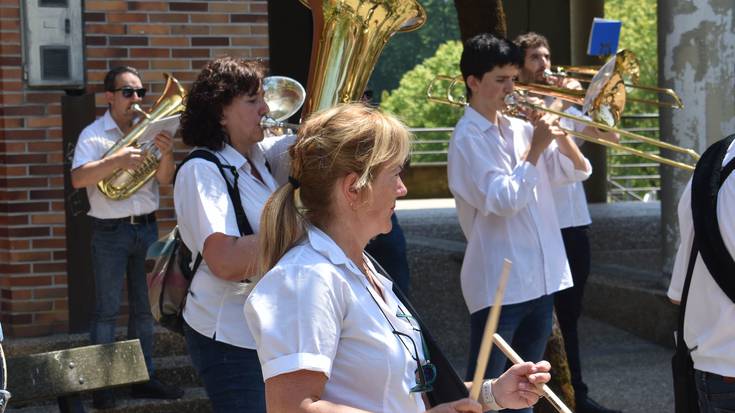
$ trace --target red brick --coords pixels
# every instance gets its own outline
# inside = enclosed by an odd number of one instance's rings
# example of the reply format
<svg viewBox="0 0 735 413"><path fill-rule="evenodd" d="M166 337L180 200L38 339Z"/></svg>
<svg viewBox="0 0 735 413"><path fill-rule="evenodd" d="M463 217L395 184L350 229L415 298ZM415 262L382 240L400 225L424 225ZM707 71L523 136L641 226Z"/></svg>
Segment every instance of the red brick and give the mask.
<svg viewBox="0 0 735 413"><path fill-rule="evenodd" d="M49 210L49 204L46 202L19 202L17 203L7 203L5 207L8 213L27 212L45 212ZM20 229L18 228L14 228L10 231Z"/></svg>
<svg viewBox="0 0 735 413"><path fill-rule="evenodd" d="M233 2L231 3L215 3L210 5L210 12L224 12L229 14L234 13L240 13L247 12L249 8L247 2Z"/></svg>
<svg viewBox="0 0 735 413"><path fill-rule="evenodd" d="M172 57L177 58L202 57L210 57L210 53L209 49L172 49Z"/></svg>
<svg viewBox="0 0 735 413"><path fill-rule="evenodd" d="M57 151L61 150L61 144L58 142L29 142L26 144L28 152L43 152L45 153L53 151Z"/></svg>
<svg viewBox="0 0 735 413"><path fill-rule="evenodd" d="M120 37L113 36L109 37L109 46L148 46L148 37L130 36L124 36Z"/></svg>
<svg viewBox="0 0 735 413"><path fill-rule="evenodd" d="M109 64L110 68L118 66L126 65L127 66L131 66L139 70L147 70L149 67L149 60L145 59L118 59L120 60L112 59L114 60L109 60Z"/></svg>
<svg viewBox="0 0 735 413"><path fill-rule="evenodd" d="M64 199L64 189L58 189L56 190L38 190L30 191L30 197L32 200L51 199Z"/></svg>
<svg viewBox="0 0 735 413"><path fill-rule="evenodd" d="M0 18L17 19L21 18L20 17L20 13L19 8L0 8Z"/></svg>
<svg viewBox="0 0 735 413"><path fill-rule="evenodd" d="M87 56L93 58L119 58L128 57L128 49L124 48L107 48L87 47Z"/></svg>
<svg viewBox="0 0 735 413"><path fill-rule="evenodd" d="M268 17L264 14L233 14L229 16L232 23L267 23Z"/></svg>
<svg viewBox="0 0 735 413"><path fill-rule="evenodd" d="M8 302L3 302L1 306L2 310L8 312L23 312L25 313L30 312L45 311L49 311L53 310L53 301L12 301Z"/></svg>
<svg viewBox="0 0 735 413"><path fill-rule="evenodd" d="M232 46L269 46L268 37L244 37L242 38L232 38Z"/></svg>
<svg viewBox="0 0 735 413"><path fill-rule="evenodd" d="M7 274L22 274L29 273L31 268L29 264L16 264L0 263L0 273ZM5 283L9 282L12 279L8 277L2 277L0 280Z"/></svg>
<svg viewBox="0 0 735 413"><path fill-rule="evenodd" d="M104 36L86 36L85 39L85 44L88 46L103 46L107 45L107 38Z"/></svg>
<svg viewBox="0 0 735 413"><path fill-rule="evenodd" d="M32 248L60 249L66 249L66 239L35 239L31 241Z"/></svg>
<svg viewBox="0 0 735 413"><path fill-rule="evenodd" d="M250 11L253 13L267 13L267 2L261 2L259 3L251 3L250 6Z"/></svg>
<svg viewBox="0 0 735 413"><path fill-rule="evenodd" d="M51 258L51 254L47 251L11 251L9 255L10 255L10 260L16 262L28 262L47 261Z"/></svg>
<svg viewBox="0 0 735 413"><path fill-rule="evenodd" d="M128 34L145 34L149 35L160 34L169 34L169 28L167 25L155 24L128 24L126 32Z"/></svg>
<svg viewBox="0 0 735 413"><path fill-rule="evenodd" d="M85 63L87 70L106 70L109 68L106 60L93 60L87 59L86 63Z"/></svg>
<svg viewBox="0 0 735 413"><path fill-rule="evenodd" d="M45 140L46 136L46 131L41 129L33 130L28 129L26 130L18 130L8 131L6 137L7 140Z"/></svg>
<svg viewBox="0 0 735 413"><path fill-rule="evenodd" d="M29 215L5 215L0 217L0 225L7 226L11 226L28 225L29 221Z"/></svg>
<svg viewBox="0 0 735 413"><path fill-rule="evenodd" d="M7 129L20 128L24 127L24 119L22 118L3 118L2 121L3 121L2 126Z"/></svg>
<svg viewBox="0 0 735 413"><path fill-rule="evenodd" d="M68 276L66 275L55 275L54 278L54 285L67 285L68 283ZM66 270L62 271L65 272L65 271Z"/></svg>
<svg viewBox="0 0 735 413"><path fill-rule="evenodd" d="M166 13L168 14L153 14L149 15L149 21L152 23L162 22L163 23L184 23L189 22L189 15L185 14L172 14Z"/></svg>
<svg viewBox="0 0 735 413"><path fill-rule="evenodd" d="M191 15L191 23L229 23L229 14L216 14L211 12L206 14L195 14Z"/></svg>
<svg viewBox="0 0 735 413"><path fill-rule="evenodd" d="M25 324L30 324L32 321L32 314L2 314L1 316L3 326L10 324L10 325Z"/></svg>
<svg viewBox="0 0 735 413"><path fill-rule="evenodd" d="M50 276L25 276L23 277L14 277L10 279L12 286L45 286L50 285L52 280ZM36 295L34 292L34 298Z"/></svg>
<svg viewBox="0 0 735 413"><path fill-rule="evenodd" d="M37 264L33 264L32 270L34 274L49 273L58 273L66 271L66 263L41 263Z"/></svg>
<svg viewBox="0 0 735 413"><path fill-rule="evenodd" d="M7 299L17 300L30 299L32 296L32 290L28 289L9 289L5 288L1 290L1 294L2 298Z"/></svg>
<svg viewBox="0 0 735 413"><path fill-rule="evenodd" d="M0 66L19 66L21 63L21 57L19 56L0 56Z"/></svg>
<svg viewBox="0 0 735 413"><path fill-rule="evenodd" d="M52 103L60 103L62 94L47 91L43 92L36 92L28 91L25 95L26 101L29 103L41 103L45 104Z"/></svg>
<svg viewBox="0 0 735 413"><path fill-rule="evenodd" d="M170 57L170 49L160 48L150 48L140 49L136 48L131 50L130 57L143 57L154 58L152 57L166 58Z"/></svg>
<svg viewBox="0 0 735 413"><path fill-rule="evenodd" d="M169 2L169 11L197 11L204 12L208 11L208 4L203 2Z"/></svg>
<svg viewBox="0 0 735 413"><path fill-rule="evenodd" d="M127 10L127 6L126 2L121 0L117 1L109 0L86 0L84 5L86 10L101 11L122 11Z"/></svg>
<svg viewBox="0 0 735 413"><path fill-rule="evenodd" d="M66 221L66 217L62 214L34 214L31 218L31 224L36 225L62 224Z"/></svg>
<svg viewBox="0 0 735 413"><path fill-rule="evenodd" d="M172 35L204 35L209 34L209 26L205 25L170 25Z"/></svg>
<svg viewBox="0 0 735 413"><path fill-rule="evenodd" d="M106 13L86 12L84 14L84 19L86 23L95 22L105 22L106 20Z"/></svg>
<svg viewBox="0 0 735 413"><path fill-rule="evenodd" d="M26 227L24 228L8 228L8 232L9 236L13 237L22 238L30 238L42 236L49 236L49 228L43 227Z"/></svg>
<svg viewBox="0 0 735 413"><path fill-rule="evenodd" d="M62 298L67 296L67 288L65 287L62 288L56 287L54 288L41 288L33 290L33 295L34 299L57 298ZM47 278L51 277L44 277Z"/></svg>
<svg viewBox="0 0 735 413"><path fill-rule="evenodd" d="M44 107L36 105L29 105L25 106L8 106L0 108L0 116L37 116L45 114Z"/></svg>
<svg viewBox="0 0 735 413"><path fill-rule="evenodd" d="M48 180L45 178L39 178L35 177L31 178L0 178L0 186L5 185L9 186L14 187L40 188L48 186Z"/></svg>
<svg viewBox="0 0 735 413"><path fill-rule="evenodd" d="M225 37L192 37L191 42L192 46L230 46L229 38Z"/></svg>
<svg viewBox="0 0 735 413"><path fill-rule="evenodd" d="M119 25L97 24L86 24L85 27L85 34L97 34L120 35L125 34L125 29L124 25Z"/></svg>
<svg viewBox="0 0 735 413"><path fill-rule="evenodd" d="M22 165L45 163L47 159L45 154L19 154L15 155L10 155L5 158L5 163L10 164L24 164Z"/></svg>
<svg viewBox="0 0 735 413"><path fill-rule="evenodd" d="M53 304L55 310L68 310L68 300L54 300Z"/></svg>
<svg viewBox="0 0 735 413"><path fill-rule="evenodd" d="M5 201L11 201L28 200L28 192L24 190L20 191L0 191L0 200Z"/></svg>
<svg viewBox="0 0 735 413"><path fill-rule="evenodd" d="M140 13L130 13L127 12L123 13L107 13L107 19L109 23L114 23L137 22L146 22L148 15Z"/></svg>
<svg viewBox="0 0 735 413"><path fill-rule="evenodd" d="M52 312L34 313L34 323L47 323L60 321L64 321L68 320L68 312L62 312L56 311Z"/></svg>
<svg viewBox="0 0 735 413"><path fill-rule="evenodd" d="M135 11L141 10L148 11L169 11L166 3L162 1L157 2L145 1L128 1L128 10Z"/></svg>
<svg viewBox="0 0 735 413"><path fill-rule="evenodd" d="M29 175L42 175L46 176L56 174L63 174L63 165L37 165L33 166L29 166Z"/></svg>

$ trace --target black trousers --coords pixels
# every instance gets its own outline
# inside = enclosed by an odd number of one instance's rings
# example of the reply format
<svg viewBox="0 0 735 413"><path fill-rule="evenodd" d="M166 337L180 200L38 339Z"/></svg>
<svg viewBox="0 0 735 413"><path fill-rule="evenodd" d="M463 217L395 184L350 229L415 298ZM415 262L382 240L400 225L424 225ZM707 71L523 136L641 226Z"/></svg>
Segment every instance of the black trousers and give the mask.
<svg viewBox="0 0 735 413"><path fill-rule="evenodd" d="M575 393L575 398L579 400L587 396L587 387L582 380L577 323L582 311L582 302L585 285L590 272L591 259L590 244L587 232L588 226L563 228L561 232L574 283L574 287L555 293L555 305L556 313L564 339L571 376L572 383Z"/></svg>

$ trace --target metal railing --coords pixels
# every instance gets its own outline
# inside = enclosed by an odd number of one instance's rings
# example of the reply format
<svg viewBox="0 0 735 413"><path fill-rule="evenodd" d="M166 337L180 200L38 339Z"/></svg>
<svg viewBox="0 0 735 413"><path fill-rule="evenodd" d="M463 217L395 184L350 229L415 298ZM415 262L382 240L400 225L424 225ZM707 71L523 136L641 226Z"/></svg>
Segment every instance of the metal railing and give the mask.
<svg viewBox="0 0 735 413"><path fill-rule="evenodd" d="M615 150L609 149L607 153L607 166L608 200L612 202L633 200L644 201L650 201L658 199L660 190L660 178L659 167L657 163L644 161L632 155ZM448 144L453 130L452 126L439 128L410 128L411 132L415 135L410 163L415 166L425 166L446 165ZM658 114L641 114L639 115L623 115L621 123L623 129L650 137L659 138L658 119ZM654 152L658 149L640 142L623 140L621 143L641 150Z"/></svg>

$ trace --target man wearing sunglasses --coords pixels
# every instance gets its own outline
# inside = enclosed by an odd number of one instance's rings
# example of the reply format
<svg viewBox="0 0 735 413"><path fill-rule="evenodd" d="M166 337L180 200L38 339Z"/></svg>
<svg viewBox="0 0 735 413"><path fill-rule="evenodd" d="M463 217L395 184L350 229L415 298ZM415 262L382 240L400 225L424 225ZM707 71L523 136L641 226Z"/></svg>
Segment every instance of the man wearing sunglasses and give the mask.
<svg viewBox="0 0 735 413"><path fill-rule="evenodd" d="M146 383L133 386L132 397L175 399L184 395L180 389L162 383L155 378L152 360L153 334L153 319L150 312L144 264L147 248L159 237L154 213L159 204L159 184L170 184L174 175L173 138L166 133L159 133L155 138L155 145L160 152L160 164L155 176L127 199L113 201L98 190L97 183L119 169L136 169L142 164L145 155L140 149L129 146L105 157L106 152L120 139L124 138L135 125L138 116L131 106L141 104L146 91L137 70L131 67L118 67L108 72L104 80L105 100L109 104L106 113L83 130L75 147L71 175L73 188L86 188L90 206L88 213L92 220L92 263L95 279L95 293L96 305L91 328L91 341L95 344L111 343L115 338L116 321L119 311L123 281L127 278L129 311L128 338L139 338L151 380ZM112 408L116 404L111 390L93 392L93 406L99 409Z"/></svg>

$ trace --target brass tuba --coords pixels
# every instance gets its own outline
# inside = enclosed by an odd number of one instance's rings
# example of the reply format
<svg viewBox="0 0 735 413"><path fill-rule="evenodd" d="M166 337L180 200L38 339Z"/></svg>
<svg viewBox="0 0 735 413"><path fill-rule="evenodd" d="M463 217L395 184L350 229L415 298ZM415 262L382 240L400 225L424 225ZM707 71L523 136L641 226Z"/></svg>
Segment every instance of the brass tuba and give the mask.
<svg viewBox="0 0 735 413"><path fill-rule="evenodd" d="M128 134L116 142L105 154L103 158L110 155L125 147L132 146L143 149L143 162L136 170L122 169L117 169L112 174L100 181L97 185L100 191L109 198L115 200L120 200L128 198L154 176L159 166L159 156L157 148L153 144L141 145L138 141L144 134L149 124L154 121L181 113L185 107L183 103L185 91L178 81L171 74L165 73L166 84L161 95L151 108L149 113L144 112L137 104L132 108L137 111L143 116Z"/></svg>
<svg viewBox="0 0 735 413"><path fill-rule="evenodd" d="M414 30L422 26L426 20L426 12L417 0L299 0L303 4L311 9L313 18L313 42L307 87L307 100L302 113L302 120L311 113L337 104L359 100L362 95L382 49L392 35L399 31L405 32Z"/></svg>

